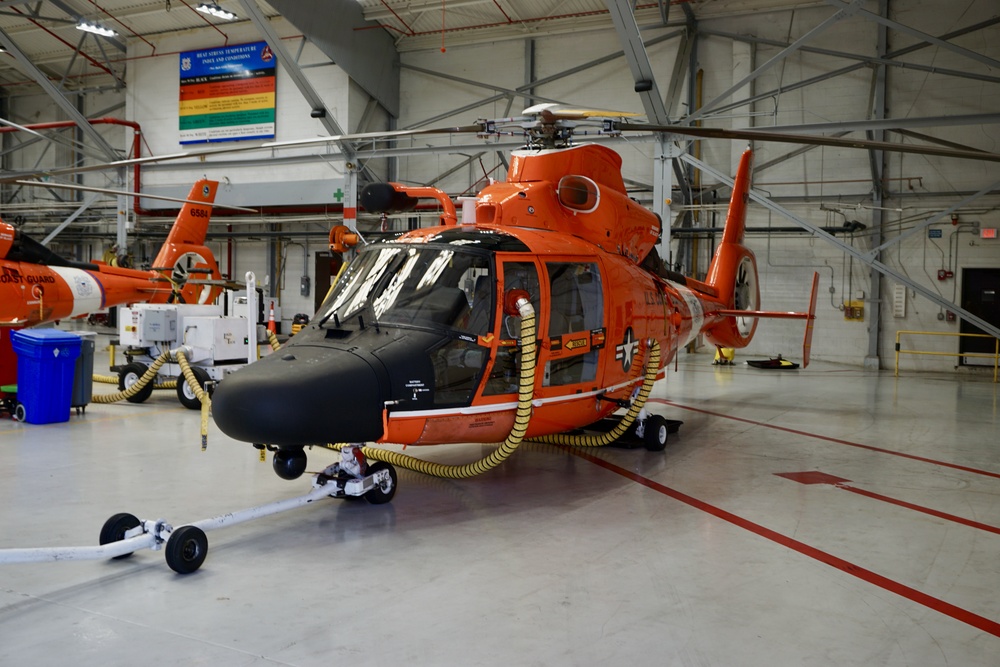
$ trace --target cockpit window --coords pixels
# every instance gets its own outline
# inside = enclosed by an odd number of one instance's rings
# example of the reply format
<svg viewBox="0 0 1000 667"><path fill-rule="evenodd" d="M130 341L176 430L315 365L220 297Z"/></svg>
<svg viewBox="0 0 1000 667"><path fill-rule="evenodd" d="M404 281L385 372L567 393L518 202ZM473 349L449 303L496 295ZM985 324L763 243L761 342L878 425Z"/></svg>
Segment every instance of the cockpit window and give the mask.
<svg viewBox="0 0 1000 667"><path fill-rule="evenodd" d="M474 335L486 334L492 329L494 281L487 255L431 246L394 246L380 245L365 249L351 264L318 314L325 318L336 316L339 323L366 311L380 324L401 324L439 328L443 327Z"/></svg>

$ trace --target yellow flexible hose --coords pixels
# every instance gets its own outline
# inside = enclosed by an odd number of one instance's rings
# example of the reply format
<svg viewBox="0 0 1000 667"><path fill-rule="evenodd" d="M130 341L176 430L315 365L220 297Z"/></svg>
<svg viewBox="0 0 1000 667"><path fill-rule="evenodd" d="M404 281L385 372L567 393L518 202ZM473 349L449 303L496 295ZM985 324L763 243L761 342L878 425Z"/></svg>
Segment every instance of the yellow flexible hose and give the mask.
<svg viewBox="0 0 1000 667"><path fill-rule="evenodd" d="M169 352L164 352L159 355L135 384L123 390L109 394L94 395L91 400L95 403L108 404L127 399L137 394L149 383L154 381L160 368L169 360Z"/></svg>
<svg viewBox="0 0 1000 667"><path fill-rule="evenodd" d="M176 350L176 356L177 360L187 384L201 404L201 445L202 451L207 450L207 440L209 413L211 402L209 394L200 386L182 350Z"/></svg>
<svg viewBox="0 0 1000 667"><path fill-rule="evenodd" d="M531 442L586 447L602 447L613 443L626 432L638 416L650 394L659 372L660 358L660 351L658 342L654 338L650 347L650 355L647 365L645 378L638 394L626 414L616 426L609 432L598 435L577 435L557 434L532 438Z"/></svg>
<svg viewBox="0 0 1000 667"><path fill-rule="evenodd" d="M535 315L529 304L530 313L522 317L521 326L521 370L519 380L518 401L514 424L508 437L492 453L480 460L469 464L459 465L441 464L420 459L400 453L366 446L362 447L362 451L368 458L389 463L395 466L434 476L455 479L464 479L483 473L495 467L504 461L516 450L523 440L530 420L535 378L536 352L536 330ZM327 446L338 451L347 443L336 443Z"/></svg>
<svg viewBox="0 0 1000 667"><path fill-rule="evenodd" d="M93 382L105 384L118 384L120 379L116 376L95 374L91 377ZM176 380L167 380L154 386L154 390L165 389L176 389Z"/></svg>
<svg viewBox="0 0 1000 667"><path fill-rule="evenodd" d="M280 343L277 338L276 334L268 329L267 334L268 341L272 349L276 351L280 347Z"/></svg>
<svg viewBox="0 0 1000 667"><path fill-rule="evenodd" d="M521 341L531 341L523 345L521 374L519 380L518 406L514 425L507 439L492 453L479 461L462 465L441 464L420 459L397 452L365 446L361 448L366 457L432 476L455 479L469 478L492 469L508 458L522 442L530 419L533 395L536 358L535 329L535 314L522 318ZM660 353L658 341L651 340L650 355L644 380L639 392L628 411L616 427L607 433L596 436L574 436L558 434L529 439L530 442L576 446L597 447L609 445L623 435L636 419L648 398L659 372ZM339 451L348 443L335 443L326 447Z"/></svg>

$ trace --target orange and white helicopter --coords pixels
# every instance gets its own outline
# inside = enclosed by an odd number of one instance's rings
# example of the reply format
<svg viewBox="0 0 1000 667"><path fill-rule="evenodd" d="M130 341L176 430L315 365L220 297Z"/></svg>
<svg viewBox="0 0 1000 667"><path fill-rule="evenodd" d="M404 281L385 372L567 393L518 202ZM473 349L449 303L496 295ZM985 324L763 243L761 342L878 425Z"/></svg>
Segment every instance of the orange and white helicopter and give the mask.
<svg viewBox="0 0 1000 667"><path fill-rule="evenodd" d="M218 185L216 181L199 180L192 188L180 211L150 270L142 270L116 266L101 261L77 262L62 257L8 223L0 221L0 356L2 385L16 382L16 367L8 331L62 319L80 317L113 306L142 302L212 303L221 291L222 277L213 254L204 244Z"/></svg>
<svg viewBox="0 0 1000 667"><path fill-rule="evenodd" d="M506 181L490 184L475 198L474 219L459 222L455 206L444 191L390 183L367 186L359 198L366 211L388 213L412 210L423 197L438 202L441 224L363 246L309 324L275 353L225 378L213 394L213 416L220 429L231 437L274 449L274 470L287 480L300 476L307 466L304 447L333 441L414 445L502 441L515 431L528 438L564 433L595 424L631 402L647 377L660 377L679 349L699 335L718 347L741 348L750 343L760 317L802 318L807 321L802 364L808 364L817 281L814 276L809 311L799 313L760 311L755 255L742 243L753 159L749 149L741 158L723 236L704 283L663 269L655 250L661 231L662 220L627 196L618 153L599 144L561 146L566 126L551 114L541 118L533 144L513 153ZM635 432L650 450L663 449L668 433L666 419L641 412ZM520 408L530 345L530 419L522 422ZM341 251L358 237L342 227L331 231L331 247ZM537 334L523 332L521 318L533 312Z"/></svg>

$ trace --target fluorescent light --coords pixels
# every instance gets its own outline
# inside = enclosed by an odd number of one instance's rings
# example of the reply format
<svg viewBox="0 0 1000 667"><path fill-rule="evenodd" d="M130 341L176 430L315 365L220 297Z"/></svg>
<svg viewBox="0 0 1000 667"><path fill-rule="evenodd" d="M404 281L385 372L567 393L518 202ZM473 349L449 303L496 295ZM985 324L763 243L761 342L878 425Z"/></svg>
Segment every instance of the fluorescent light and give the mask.
<svg viewBox="0 0 1000 667"><path fill-rule="evenodd" d="M111 37L118 36L116 32L98 23L94 22L92 23L85 20L81 19L75 27L79 30L107 37Z"/></svg>
<svg viewBox="0 0 1000 667"><path fill-rule="evenodd" d="M237 15L220 7L217 3L201 3L196 9L200 12L211 15L224 20L233 20L237 18Z"/></svg>

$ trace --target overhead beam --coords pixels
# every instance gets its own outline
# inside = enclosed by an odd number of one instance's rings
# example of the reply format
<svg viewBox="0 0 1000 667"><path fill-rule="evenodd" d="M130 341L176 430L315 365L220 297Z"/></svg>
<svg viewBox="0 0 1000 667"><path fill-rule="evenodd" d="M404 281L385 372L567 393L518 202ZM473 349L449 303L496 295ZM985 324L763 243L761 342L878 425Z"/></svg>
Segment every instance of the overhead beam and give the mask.
<svg viewBox="0 0 1000 667"><path fill-rule="evenodd" d="M318 115L319 120L329 134L334 136L345 134L322 99L284 45L280 37L254 0L240 0L240 4L278 58L279 62L310 106ZM353 147L349 142L337 141L336 145L345 158L344 180L343 223L352 230L356 230L356 223L358 188L358 165ZM323 13L315 6L313 17L326 15L330 10L328 5ZM312 5L314 1L309 2L293 3L299 10L304 9L298 5ZM271 4L284 13L279 4L272 0ZM327 5L332 4L334 0L327 0ZM357 8L357 3L348 3ZM343 0L336 0L339 4L343 4Z"/></svg>
<svg viewBox="0 0 1000 667"><path fill-rule="evenodd" d="M42 71L38 69L4 30L0 28L0 43L17 62L22 71L36 82L66 115L68 119L76 123L81 130L102 153L106 156L107 160L115 160L119 158L117 152L64 95L60 89L56 87Z"/></svg>
<svg viewBox="0 0 1000 667"><path fill-rule="evenodd" d="M73 222L90 207L93 202L99 197L99 193L89 193L88 196L80 206L41 241L41 244L47 246L59 233Z"/></svg>
<svg viewBox="0 0 1000 667"><path fill-rule="evenodd" d="M936 74L996 83L1000 82L1000 77L993 76L962 70L955 70L929 65L924 65L894 59L892 52L879 57L815 47L806 45L799 48L803 52L856 61L860 64L851 69L857 70L862 65L882 64L901 69L908 69ZM751 43L785 48L789 43L778 40L711 29L704 29L701 34ZM1000 23L1000 16L976 25L976 30ZM939 37L941 39L950 39L949 35ZM927 48L929 44L923 43L918 45ZM971 30L962 34L976 31Z"/></svg>
<svg viewBox="0 0 1000 667"><path fill-rule="evenodd" d="M268 0L268 4L273 7L344 71L370 96L376 98L392 117L398 117L400 104L399 74L399 55L392 38L387 31L375 23L365 20L363 10L356 0ZM240 0L244 5L248 0Z"/></svg>
<svg viewBox="0 0 1000 667"><path fill-rule="evenodd" d="M865 0L853 0L850 4L841 9L807 32L801 37L725 91L690 115L685 119L689 122L705 117L713 108L767 71L774 67L815 37L824 32L835 24L857 12Z"/></svg>
<svg viewBox="0 0 1000 667"><path fill-rule="evenodd" d="M633 13L632 3L628 0L605 0L633 78L635 91L640 97L646 114L651 122L659 124L670 123L664 101L660 94L654 74Z"/></svg>
<svg viewBox="0 0 1000 667"><path fill-rule="evenodd" d="M879 24L892 30L906 34L928 43L987 65L994 69L1000 69L1000 62L989 57L943 40L867 10L862 9L857 11L857 15ZM850 6L842 0L825 0L828 4L842 9L846 9ZM856 3L852 2L851 7Z"/></svg>

